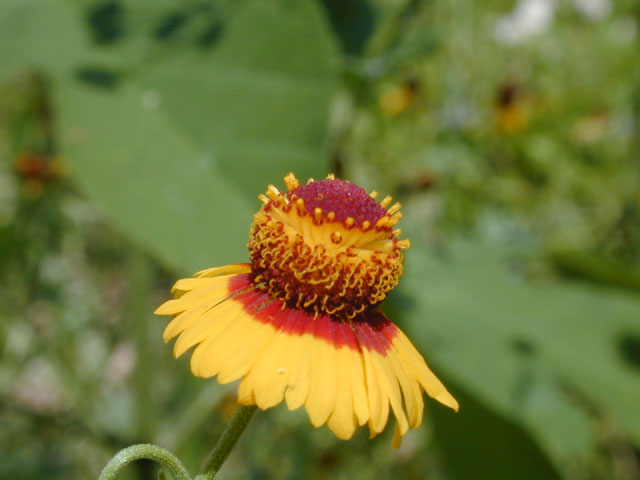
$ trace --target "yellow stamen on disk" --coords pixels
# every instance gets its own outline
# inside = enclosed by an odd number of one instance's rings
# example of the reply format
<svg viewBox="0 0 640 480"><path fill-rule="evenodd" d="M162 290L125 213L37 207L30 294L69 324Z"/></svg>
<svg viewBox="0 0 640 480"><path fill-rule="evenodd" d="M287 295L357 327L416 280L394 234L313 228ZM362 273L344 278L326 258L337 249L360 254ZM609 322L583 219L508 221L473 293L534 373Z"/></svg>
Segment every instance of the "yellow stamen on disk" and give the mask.
<svg viewBox="0 0 640 480"><path fill-rule="evenodd" d="M271 200L255 215L251 229L249 247L252 264L252 273L257 283L274 297L281 299L293 306L330 314L343 314L347 318L352 318L369 306L381 302L396 284L403 270L402 250L408 246L407 242L397 240L398 231L389 228L397 221L399 202L388 211L382 207L391 203L391 196L376 204L372 197L357 187L333 178L300 186L295 177L288 175L286 179L287 188L295 187L284 194L274 197L277 188L269 186L267 194ZM359 211L359 217L343 214L345 206L355 198L366 203ZM332 197L334 183L341 186L340 196ZM313 205L319 203L331 209ZM289 208L293 201L295 208Z"/></svg>
<svg viewBox="0 0 640 480"><path fill-rule="evenodd" d="M284 179L284 181L288 191L289 191L293 190L299 186L299 182L295 176L294 177L293 173L289 173Z"/></svg>
<svg viewBox="0 0 640 480"><path fill-rule="evenodd" d="M393 206L388 209L389 216L390 215L392 215L400 210L401 206L402 205L398 202L396 202Z"/></svg>

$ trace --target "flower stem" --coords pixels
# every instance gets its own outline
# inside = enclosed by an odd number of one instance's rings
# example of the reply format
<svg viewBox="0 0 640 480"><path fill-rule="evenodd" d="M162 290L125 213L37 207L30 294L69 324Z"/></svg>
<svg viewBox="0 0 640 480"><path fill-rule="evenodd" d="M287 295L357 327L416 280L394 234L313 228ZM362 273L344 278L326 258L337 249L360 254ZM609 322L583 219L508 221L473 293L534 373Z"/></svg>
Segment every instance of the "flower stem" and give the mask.
<svg viewBox="0 0 640 480"><path fill-rule="evenodd" d="M156 461L162 465L171 475L176 480L190 480L189 474L178 458L172 453L164 448L149 444L137 444L124 449L117 453L106 465L97 480L114 480L121 469L131 462L140 459L147 459Z"/></svg>
<svg viewBox="0 0 640 480"><path fill-rule="evenodd" d="M193 480L212 480L219 470L253 417L257 409L257 406L244 406L240 405L216 445L214 449L209 456L200 472Z"/></svg>

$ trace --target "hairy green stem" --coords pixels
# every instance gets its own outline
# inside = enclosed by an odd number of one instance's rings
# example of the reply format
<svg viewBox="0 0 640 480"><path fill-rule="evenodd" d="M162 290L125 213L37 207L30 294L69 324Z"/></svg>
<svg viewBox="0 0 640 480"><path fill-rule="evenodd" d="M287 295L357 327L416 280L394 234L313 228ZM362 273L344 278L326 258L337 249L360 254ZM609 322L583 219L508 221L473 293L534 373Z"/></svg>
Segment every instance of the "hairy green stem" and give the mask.
<svg viewBox="0 0 640 480"><path fill-rule="evenodd" d="M200 472L193 480L210 480L214 478L235 445L253 417L257 409L255 406L240 406L236 412L220 438L214 449L209 456Z"/></svg>
<svg viewBox="0 0 640 480"><path fill-rule="evenodd" d="M133 461L141 459L147 459L155 461L161 464L170 474L174 480L191 480L189 474L178 458L170 451L152 444L137 444L124 449L117 453L106 465L97 480L114 480L120 470Z"/></svg>

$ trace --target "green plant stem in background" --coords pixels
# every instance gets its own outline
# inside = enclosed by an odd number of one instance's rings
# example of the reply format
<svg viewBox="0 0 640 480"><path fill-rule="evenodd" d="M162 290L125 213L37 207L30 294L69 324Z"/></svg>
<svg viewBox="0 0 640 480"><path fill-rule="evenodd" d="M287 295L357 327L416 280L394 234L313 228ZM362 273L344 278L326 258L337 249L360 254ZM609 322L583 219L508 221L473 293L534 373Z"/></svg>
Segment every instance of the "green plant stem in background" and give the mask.
<svg viewBox="0 0 640 480"><path fill-rule="evenodd" d="M200 473L196 476L194 480L210 480L214 478L235 445L253 417L257 409L255 406L239 406L231 421L223 433L217 444L206 461Z"/></svg>
<svg viewBox="0 0 640 480"><path fill-rule="evenodd" d="M189 474L178 458L172 453L164 448L149 444L141 444L131 446L120 451L109 461L100 474L97 480L114 480L121 469L131 462L136 460L143 459L153 460L161 464L170 474L176 480L190 480Z"/></svg>
<svg viewBox="0 0 640 480"><path fill-rule="evenodd" d="M134 248L129 259L127 272L129 280L129 298L127 304L127 320L134 335L137 358L136 369L134 378L136 402L136 438L140 441L151 438L155 438L154 423L155 404L151 401L152 379L150 369L154 362L151 357L151 351L149 333L150 314L152 307L150 302L153 280L150 263L147 257L141 250Z"/></svg>

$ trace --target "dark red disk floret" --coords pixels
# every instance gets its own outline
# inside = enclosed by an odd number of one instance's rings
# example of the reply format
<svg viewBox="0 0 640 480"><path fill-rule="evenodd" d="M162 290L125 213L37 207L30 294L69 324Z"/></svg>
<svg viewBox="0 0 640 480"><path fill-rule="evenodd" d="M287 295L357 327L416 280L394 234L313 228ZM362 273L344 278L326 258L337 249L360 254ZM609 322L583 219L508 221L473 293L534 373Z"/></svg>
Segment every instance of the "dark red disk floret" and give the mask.
<svg viewBox="0 0 640 480"><path fill-rule="evenodd" d="M349 217L353 218L357 227L367 220L373 225L388 212L382 207L360 187L347 181L336 179L326 179L301 185L287 193L290 198L296 197L304 200L306 209L312 212L317 208L322 209L324 216L334 211L336 221L343 222Z"/></svg>

